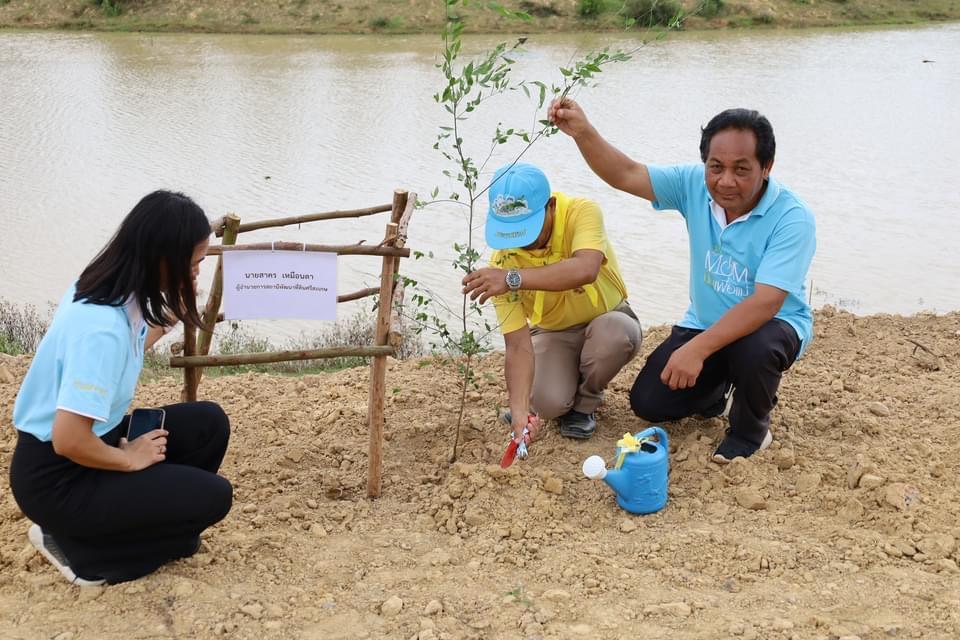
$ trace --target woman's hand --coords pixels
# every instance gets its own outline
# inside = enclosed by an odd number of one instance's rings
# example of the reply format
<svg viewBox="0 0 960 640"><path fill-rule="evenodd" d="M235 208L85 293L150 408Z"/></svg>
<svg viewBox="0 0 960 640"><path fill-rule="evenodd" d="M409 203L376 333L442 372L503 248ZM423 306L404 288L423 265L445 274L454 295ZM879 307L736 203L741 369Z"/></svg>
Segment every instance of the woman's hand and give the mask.
<svg viewBox="0 0 960 640"><path fill-rule="evenodd" d="M119 447L126 455L129 465L128 470L132 472L147 468L165 459L167 438L168 432L162 429L155 429L129 442L126 438L121 438Z"/></svg>

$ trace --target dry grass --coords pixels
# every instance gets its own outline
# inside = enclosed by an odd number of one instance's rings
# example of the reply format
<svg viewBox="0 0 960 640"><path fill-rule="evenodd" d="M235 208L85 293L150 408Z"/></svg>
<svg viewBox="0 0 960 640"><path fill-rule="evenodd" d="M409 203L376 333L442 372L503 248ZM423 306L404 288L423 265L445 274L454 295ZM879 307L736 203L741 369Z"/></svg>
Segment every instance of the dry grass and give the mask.
<svg viewBox="0 0 960 640"><path fill-rule="evenodd" d="M224 355L259 353L275 351L300 351L347 346L370 346L375 344L375 313L363 310L327 326L322 332L315 334L301 334L295 338L279 342L254 332L239 322L220 323L215 330L212 353ZM268 364L210 367L205 370L205 375L213 376L232 375L251 372L290 375L304 375L335 371L369 364L369 359L361 357L344 357L331 359L281 362ZM147 352L145 357L144 380L153 380L163 376L181 376L180 370L169 368L169 357L162 345ZM402 328L402 340L397 352L398 360L424 355L428 350L421 337L408 322Z"/></svg>
<svg viewBox="0 0 960 640"><path fill-rule="evenodd" d="M33 305L17 305L5 300L0 300L0 353L16 355L34 352L45 332L52 316L52 308L47 310L46 314L40 312Z"/></svg>

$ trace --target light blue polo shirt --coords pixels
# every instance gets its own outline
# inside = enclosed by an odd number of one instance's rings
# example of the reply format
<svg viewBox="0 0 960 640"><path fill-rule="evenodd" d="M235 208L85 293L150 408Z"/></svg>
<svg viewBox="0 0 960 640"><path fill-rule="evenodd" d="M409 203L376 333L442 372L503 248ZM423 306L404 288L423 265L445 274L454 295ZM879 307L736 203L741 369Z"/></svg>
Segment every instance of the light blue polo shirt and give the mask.
<svg viewBox="0 0 960 640"><path fill-rule="evenodd" d="M679 326L697 329L707 329L732 307L753 293L757 283L773 286L788 293L776 317L789 323L796 331L801 341L800 353L804 351L812 339L812 312L806 301L806 276L816 248L814 217L808 206L789 190L771 178L757 206L747 215L722 228L711 212L712 199L706 187L704 164L664 166L647 165L656 200L652 203L656 210L678 210L685 217L690 246L690 305Z"/></svg>
<svg viewBox="0 0 960 640"><path fill-rule="evenodd" d="M99 438L119 424L132 402L143 363L143 354L147 328L135 304L117 307L73 301L75 285L62 298L47 332L41 341L15 401L13 420L16 429L33 435L42 441L51 441L55 412L60 409L94 419L93 431Z"/></svg>

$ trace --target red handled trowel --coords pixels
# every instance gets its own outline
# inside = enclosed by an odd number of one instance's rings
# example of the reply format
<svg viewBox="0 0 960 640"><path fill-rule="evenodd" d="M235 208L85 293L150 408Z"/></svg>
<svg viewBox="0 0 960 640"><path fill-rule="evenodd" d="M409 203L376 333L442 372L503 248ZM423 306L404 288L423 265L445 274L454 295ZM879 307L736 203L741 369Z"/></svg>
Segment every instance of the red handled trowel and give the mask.
<svg viewBox="0 0 960 640"><path fill-rule="evenodd" d="M528 457L528 446L531 441L531 431L526 425L519 437L512 431L510 435L511 439L501 460L500 466L505 469L509 467L517 458L524 459ZM532 423L536 418L536 414L531 413L528 417L528 425Z"/></svg>

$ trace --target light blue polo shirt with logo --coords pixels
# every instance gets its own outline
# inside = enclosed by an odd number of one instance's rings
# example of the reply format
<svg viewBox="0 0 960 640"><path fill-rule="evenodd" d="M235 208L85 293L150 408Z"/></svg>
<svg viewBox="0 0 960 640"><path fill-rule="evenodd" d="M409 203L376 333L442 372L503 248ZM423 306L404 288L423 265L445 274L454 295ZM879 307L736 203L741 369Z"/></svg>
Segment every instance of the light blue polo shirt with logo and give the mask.
<svg viewBox="0 0 960 640"><path fill-rule="evenodd" d="M72 286L61 300L47 332L41 341L15 401L13 423L18 430L31 434L42 441L51 441L54 417L57 410L63 410L94 419L93 431L99 438L116 427L124 417L133 399L137 382L143 365L143 352L148 328L136 303L115 307L73 301L76 286Z"/></svg>
<svg viewBox="0 0 960 640"><path fill-rule="evenodd" d="M666 166L647 165L656 200L652 203L656 210L678 210L686 220L690 249L690 306L678 326L704 330L711 326L732 307L753 293L757 283L773 286L788 293L776 317L790 324L801 339L800 353L804 351L812 339L812 312L806 301L806 276L816 248L814 216L807 205L788 189L771 178L757 206L749 214L724 227L713 215L711 207L714 203L706 187L704 164Z"/></svg>

